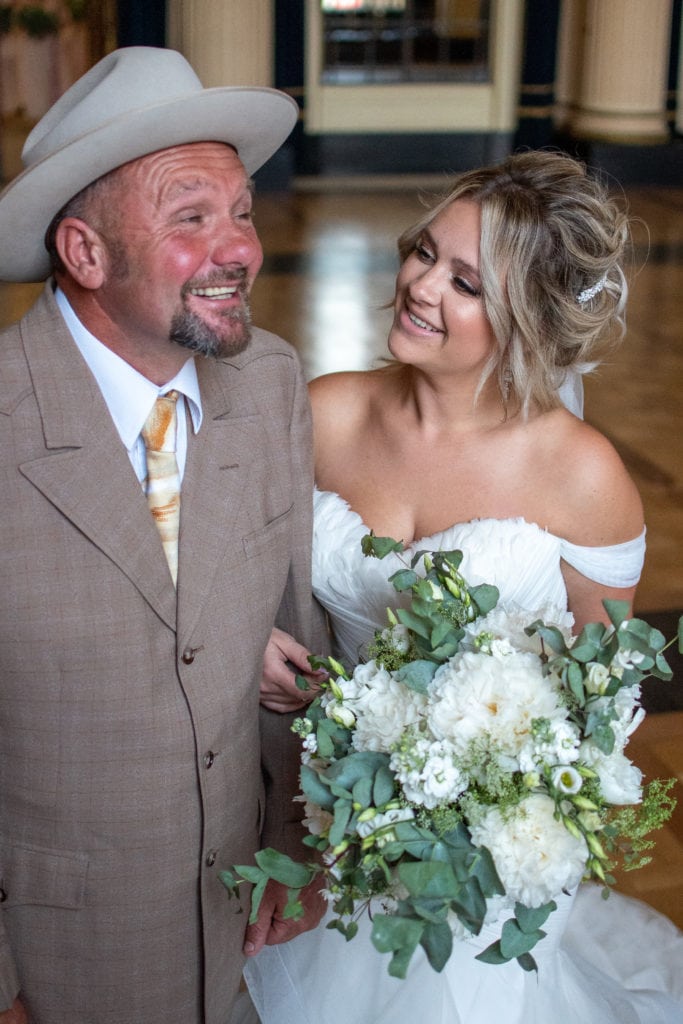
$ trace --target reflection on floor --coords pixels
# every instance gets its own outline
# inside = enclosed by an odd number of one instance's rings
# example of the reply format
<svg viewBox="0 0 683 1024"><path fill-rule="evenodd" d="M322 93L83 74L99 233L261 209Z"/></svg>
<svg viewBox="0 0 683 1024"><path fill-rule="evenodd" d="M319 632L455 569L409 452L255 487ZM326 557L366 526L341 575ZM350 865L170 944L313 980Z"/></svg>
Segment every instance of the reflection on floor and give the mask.
<svg viewBox="0 0 683 1024"><path fill-rule="evenodd" d="M586 417L610 437L626 461L643 495L648 525L648 557L637 599L638 611L662 614L669 631L683 602L683 450L680 442L683 414L683 189L640 188L627 191L632 213L643 220L634 229L635 263L626 342L586 386ZM339 369L366 368L383 355L389 315L382 307L391 298L396 267L395 240L400 231L419 216L421 209L417 186L399 187L393 182L383 190L315 187L286 194L266 194L258 198L256 221L266 254L263 270L254 288L253 303L256 322L288 338L299 349L308 377ZM683 789L680 807L668 829L663 830L652 865L622 878L620 888L646 899L673 917L683 928ZM683 710L649 715L632 740L631 752L648 776L675 776L683 783ZM0 326L18 318L39 291L41 286L0 286ZM683 673L676 683L659 691L663 698L655 707L683 709Z"/></svg>

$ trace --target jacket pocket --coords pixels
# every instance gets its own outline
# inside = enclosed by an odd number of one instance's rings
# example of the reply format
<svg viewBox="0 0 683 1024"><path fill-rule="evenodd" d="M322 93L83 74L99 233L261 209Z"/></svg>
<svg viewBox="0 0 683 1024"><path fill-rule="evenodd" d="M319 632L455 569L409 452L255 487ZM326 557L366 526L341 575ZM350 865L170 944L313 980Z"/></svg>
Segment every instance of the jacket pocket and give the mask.
<svg viewBox="0 0 683 1024"><path fill-rule="evenodd" d="M285 540L289 533L293 505L287 510L260 528L243 537L243 546L246 557L250 559L263 554L277 555L278 549L278 543ZM287 558L289 558L289 543L286 548Z"/></svg>
<svg viewBox="0 0 683 1024"><path fill-rule="evenodd" d="M78 909L83 905L88 867L88 857L84 854L26 845L11 845L3 850L0 863L0 884L5 895L3 906L37 905L73 909Z"/></svg>

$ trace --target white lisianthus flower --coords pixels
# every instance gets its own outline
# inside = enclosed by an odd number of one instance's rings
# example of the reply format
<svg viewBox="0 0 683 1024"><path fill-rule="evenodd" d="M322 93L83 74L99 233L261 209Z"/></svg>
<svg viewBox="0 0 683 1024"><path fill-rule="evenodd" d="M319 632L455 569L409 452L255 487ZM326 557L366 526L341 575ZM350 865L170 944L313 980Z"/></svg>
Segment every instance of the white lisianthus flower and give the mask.
<svg viewBox="0 0 683 1024"><path fill-rule="evenodd" d="M516 759L531 737L532 724L535 719L565 718L566 712L559 702L557 693L544 677L540 659L529 652L502 654L494 652L490 655L472 652L459 653L437 670L430 690L427 722L434 736L451 741L457 757L464 757L472 745L478 743L487 749L496 751L499 757Z"/></svg>
<svg viewBox="0 0 683 1024"><path fill-rule="evenodd" d="M401 786L406 799L412 803L432 809L442 804L453 803L468 787L469 781L466 775L461 772L454 762L454 751L452 745L446 741L432 741L423 737L409 744L404 744L391 755L390 766Z"/></svg>
<svg viewBox="0 0 683 1024"><path fill-rule="evenodd" d="M325 711L327 717L343 727L348 729L352 729L356 720L355 714L347 704L334 700L327 704Z"/></svg>
<svg viewBox="0 0 683 1024"><path fill-rule="evenodd" d="M472 838L476 845L487 847L491 853L508 898L531 907L543 905L563 891L575 887L582 877L588 856L585 840L574 838L554 816L555 802L544 794L533 794L528 796L510 812L504 816L497 807L491 807L477 824L471 826Z"/></svg>
<svg viewBox="0 0 683 1024"><path fill-rule="evenodd" d="M551 774L552 785L561 793L568 795L572 795L578 793L582 787L583 779L579 772L571 766L565 765L555 767Z"/></svg>
<svg viewBox="0 0 683 1024"><path fill-rule="evenodd" d="M593 662L588 664L588 672L584 681L585 688L588 693L595 694L602 696L605 692L610 680L610 671L608 667L596 662Z"/></svg>
<svg viewBox="0 0 683 1024"><path fill-rule="evenodd" d="M378 813L369 819L358 823L356 827L357 834L362 838L366 838L379 830L389 828L402 821L414 820L414 813L411 808L406 807L402 807Z"/></svg>
<svg viewBox="0 0 683 1024"><path fill-rule="evenodd" d="M626 649L620 649L615 655L612 663L615 667L623 670L630 669L641 665L645 657L643 653Z"/></svg>
<svg viewBox="0 0 683 1024"><path fill-rule="evenodd" d="M358 695L350 705L356 717L356 725L353 735L353 747L359 751L380 751L389 753L408 727L418 722L426 701L426 696L413 691L397 681L392 673L379 666L373 661L354 670L354 680L358 686Z"/></svg>

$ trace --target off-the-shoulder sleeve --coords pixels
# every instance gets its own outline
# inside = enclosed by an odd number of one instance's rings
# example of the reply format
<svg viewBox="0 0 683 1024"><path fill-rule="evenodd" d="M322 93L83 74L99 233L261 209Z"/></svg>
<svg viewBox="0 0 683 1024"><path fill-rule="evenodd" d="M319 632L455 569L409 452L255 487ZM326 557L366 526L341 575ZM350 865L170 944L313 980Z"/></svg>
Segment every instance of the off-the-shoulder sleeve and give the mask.
<svg viewBox="0 0 683 1024"><path fill-rule="evenodd" d="M576 545L562 539L560 547L562 558L584 576L602 585L619 588L634 587L639 581L644 562L646 543L646 528L641 535L629 541L614 545L602 547L587 547Z"/></svg>

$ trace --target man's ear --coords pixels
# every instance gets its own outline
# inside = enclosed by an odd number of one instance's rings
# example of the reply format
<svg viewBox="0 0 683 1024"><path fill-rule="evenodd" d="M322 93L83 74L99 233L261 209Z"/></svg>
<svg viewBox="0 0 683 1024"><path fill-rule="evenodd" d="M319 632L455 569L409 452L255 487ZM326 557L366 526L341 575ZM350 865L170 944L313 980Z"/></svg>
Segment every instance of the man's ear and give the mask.
<svg viewBox="0 0 683 1024"><path fill-rule="evenodd" d="M99 233L78 217L66 217L58 224L55 235L55 244L67 274L78 284L85 289L94 290L100 288L106 276L106 251L104 243Z"/></svg>

